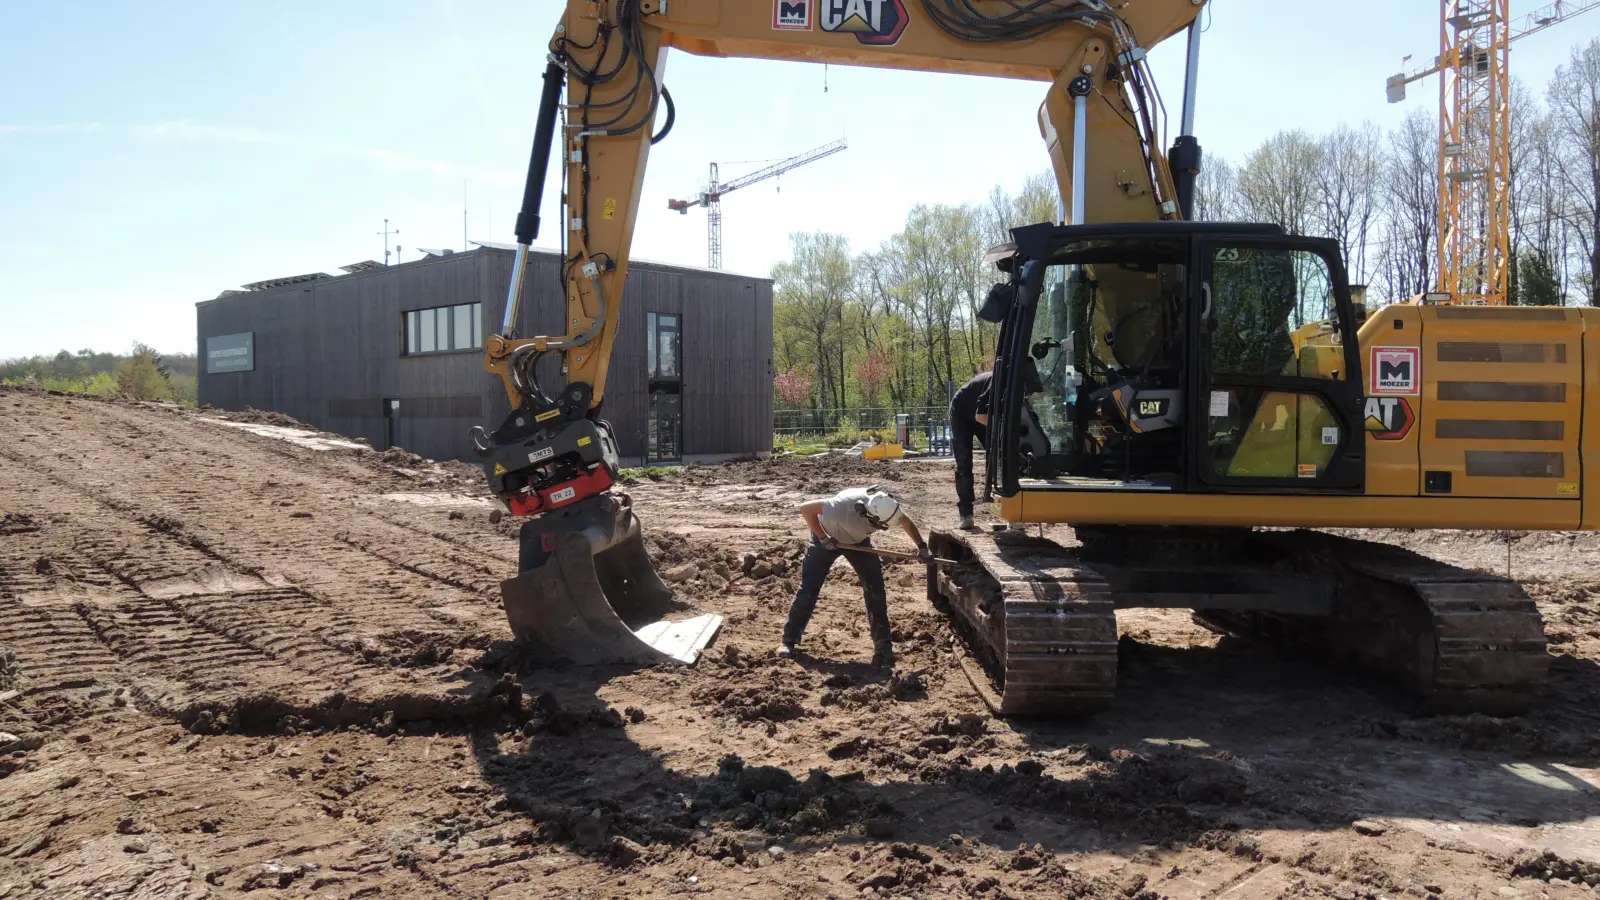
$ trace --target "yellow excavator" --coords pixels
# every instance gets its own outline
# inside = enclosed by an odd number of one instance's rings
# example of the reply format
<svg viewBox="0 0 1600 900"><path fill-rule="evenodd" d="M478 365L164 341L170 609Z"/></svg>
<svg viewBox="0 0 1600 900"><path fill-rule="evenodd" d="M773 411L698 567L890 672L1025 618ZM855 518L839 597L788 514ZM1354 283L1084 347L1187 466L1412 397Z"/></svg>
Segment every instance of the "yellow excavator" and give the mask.
<svg viewBox="0 0 1600 900"><path fill-rule="evenodd" d="M669 47L693 53L1003 76L1049 84L1037 121L1061 190L1060 222L1026 226L988 256L1000 274L979 315L1000 325L986 478L998 514L1011 523L1070 523L1080 542L1070 547L1017 531L935 533L927 592L965 640L967 673L997 714L1056 715L1104 710L1116 689L1116 608L1187 608L1213 630L1324 653L1392 675L1430 709L1521 713L1539 693L1548 663L1540 614L1516 582L1311 528L1581 529L1600 526L1583 493L1585 469L1600 461L1600 387L1600 311L1458 306L1432 294L1359 318L1335 242L1289 235L1274 225L1189 222L1201 153L1192 131L1203 0L570 0L550 45L503 327L486 342L485 368L503 379L513 410L497 430L472 433L492 490L523 523L519 574L502 585L515 634L574 662L692 662L721 624L715 615L668 623L673 596L653 570L627 496L615 491L617 447L601 411L648 149L671 129L673 106L661 76ZM537 235L547 162L556 150L563 165L560 229L568 327L561 337L515 334L528 246ZM1163 110L1145 59L1151 47L1187 29L1190 47L1179 135L1164 153ZM535 369L550 354L563 362L564 385L546 394Z"/></svg>

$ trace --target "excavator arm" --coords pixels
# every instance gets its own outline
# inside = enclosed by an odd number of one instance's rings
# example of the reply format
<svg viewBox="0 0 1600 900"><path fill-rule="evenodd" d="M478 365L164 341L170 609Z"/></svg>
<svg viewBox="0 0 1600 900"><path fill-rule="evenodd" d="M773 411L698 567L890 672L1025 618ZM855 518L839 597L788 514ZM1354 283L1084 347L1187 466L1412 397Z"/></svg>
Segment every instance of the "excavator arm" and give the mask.
<svg viewBox="0 0 1600 900"><path fill-rule="evenodd" d="M609 490L617 472L615 441L600 415L625 286L629 255L649 148L670 129L674 111L662 77L670 47L698 55L802 61L1005 77L1048 83L1037 121L1060 188L1063 219L1076 224L1180 218L1187 209L1199 151L1187 135L1174 146L1178 178L1162 150L1163 107L1145 60L1149 49L1195 22L1204 0L713 0L570 0L551 40L523 205L516 226L517 252L502 328L485 342L485 368L503 380L513 411L494 433L475 428L473 438L494 492L517 514L537 517L524 527L522 575L506 585L506 606L516 631L525 636L552 623L519 622L519 610L548 601L552 580L593 582L593 557L637 540L637 521ZM552 152L559 152L564 179L560 208L561 280L566 302L565 334L522 337L516 333L528 246L540 235L539 211ZM539 384L539 361L557 354L566 380L552 395ZM622 578L653 596L666 591L651 571ZM545 572L567 538L573 544L565 562L583 572ZM541 573L539 589L512 584ZM624 555L648 569L641 549ZM667 110L661 133L654 130L663 105Z"/></svg>

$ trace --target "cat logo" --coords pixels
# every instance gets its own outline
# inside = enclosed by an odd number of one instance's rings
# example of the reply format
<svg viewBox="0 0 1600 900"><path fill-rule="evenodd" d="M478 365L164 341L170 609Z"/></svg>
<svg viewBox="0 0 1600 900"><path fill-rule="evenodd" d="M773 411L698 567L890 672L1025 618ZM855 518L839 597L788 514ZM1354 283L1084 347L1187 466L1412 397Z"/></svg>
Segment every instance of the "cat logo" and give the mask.
<svg viewBox="0 0 1600 900"><path fill-rule="evenodd" d="M506 474L507 470L502 463L496 463L493 470L493 474L496 476L500 476Z"/></svg>
<svg viewBox="0 0 1600 900"><path fill-rule="evenodd" d="M814 0L773 0L773 17L772 26L773 30L813 31L812 5Z"/></svg>
<svg viewBox="0 0 1600 900"><path fill-rule="evenodd" d="M1165 415L1166 407L1166 400L1160 399L1154 400L1140 400L1138 403L1138 415L1143 418L1157 418Z"/></svg>
<svg viewBox="0 0 1600 900"><path fill-rule="evenodd" d="M1377 440L1390 441L1404 440L1415 423L1415 415L1406 399L1394 397L1370 397L1366 400L1364 413L1365 421L1365 430Z"/></svg>
<svg viewBox="0 0 1600 900"><path fill-rule="evenodd" d="M859 42L866 45L884 46L896 44L907 26L908 17L903 0L816 0L819 6L821 30L831 33L844 32L854 34Z"/></svg>

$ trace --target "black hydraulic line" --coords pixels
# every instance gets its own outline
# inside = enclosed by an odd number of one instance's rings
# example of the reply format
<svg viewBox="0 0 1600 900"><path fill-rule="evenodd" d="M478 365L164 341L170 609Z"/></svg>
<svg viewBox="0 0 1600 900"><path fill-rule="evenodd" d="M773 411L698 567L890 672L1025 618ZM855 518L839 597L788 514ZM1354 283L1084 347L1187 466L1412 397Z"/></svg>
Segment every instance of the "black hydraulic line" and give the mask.
<svg viewBox="0 0 1600 900"><path fill-rule="evenodd" d="M560 95L565 79L565 71L552 60L545 70L533 145L521 208L516 221L515 232L518 245L529 245L538 237L540 222L539 212L548 165L551 153Z"/></svg>
<svg viewBox="0 0 1600 900"><path fill-rule="evenodd" d="M671 131L675 122L675 105L669 91L663 86L661 90L661 97L665 101L667 118L660 132L651 138L650 144L654 145L666 138Z"/></svg>

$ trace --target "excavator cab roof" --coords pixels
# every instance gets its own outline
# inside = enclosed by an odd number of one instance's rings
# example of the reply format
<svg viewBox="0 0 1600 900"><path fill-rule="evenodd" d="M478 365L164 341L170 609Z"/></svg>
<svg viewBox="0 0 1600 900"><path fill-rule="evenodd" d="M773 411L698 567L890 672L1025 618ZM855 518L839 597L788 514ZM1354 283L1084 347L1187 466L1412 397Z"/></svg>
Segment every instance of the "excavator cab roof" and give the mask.
<svg viewBox="0 0 1600 900"><path fill-rule="evenodd" d="M1140 237L1164 238L1215 235L1229 235L1238 237L1285 238L1289 235L1280 225L1236 222L1202 222L1178 220L1076 225L1059 225L1043 223L1012 229L1014 240L994 246L986 254L983 260L1004 273L1012 272L1018 259L1026 259L1045 256L1065 243L1096 239Z"/></svg>

